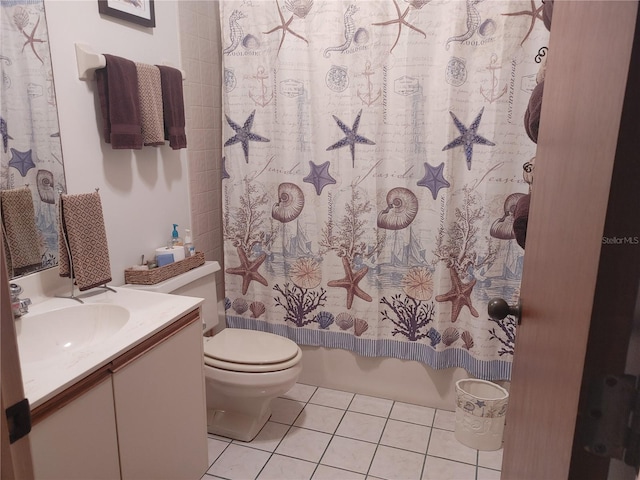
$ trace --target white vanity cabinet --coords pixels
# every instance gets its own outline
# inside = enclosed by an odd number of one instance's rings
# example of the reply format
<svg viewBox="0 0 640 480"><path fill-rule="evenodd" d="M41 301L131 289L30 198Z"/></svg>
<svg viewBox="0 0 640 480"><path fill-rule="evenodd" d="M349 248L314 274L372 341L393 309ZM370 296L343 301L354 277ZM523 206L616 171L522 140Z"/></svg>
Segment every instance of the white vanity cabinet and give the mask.
<svg viewBox="0 0 640 480"><path fill-rule="evenodd" d="M106 376L97 384L34 425L29 436L31 444L35 479L43 479L112 480L120 477L120 472L111 376Z"/></svg>
<svg viewBox="0 0 640 480"><path fill-rule="evenodd" d="M129 353L114 363L113 376L113 385L122 480L152 479L156 480L199 479L207 469L206 410L203 376L202 324L198 321L188 325L162 342L148 349L135 349L131 352L133 359L129 361Z"/></svg>
<svg viewBox="0 0 640 480"><path fill-rule="evenodd" d="M194 310L91 374L82 380L32 411L34 427L30 433L36 479L155 479L200 478L207 469L206 408L204 388L201 324L198 310Z"/></svg>

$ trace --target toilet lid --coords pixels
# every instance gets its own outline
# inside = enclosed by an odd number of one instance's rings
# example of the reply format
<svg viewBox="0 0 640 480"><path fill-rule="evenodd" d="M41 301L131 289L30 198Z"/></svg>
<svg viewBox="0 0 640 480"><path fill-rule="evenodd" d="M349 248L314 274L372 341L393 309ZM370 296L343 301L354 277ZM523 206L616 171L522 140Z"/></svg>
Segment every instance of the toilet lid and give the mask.
<svg viewBox="0 0 640 480"><path fill-rule="evenodd" d="M272 365L290 361L299 355L300 350L296 343L284 337L269 333L259 331L231 328L226 328L212 337L205 338L204 347L205 363L209 363L208 360L216 360L227 363L246 365Z"/></svg>

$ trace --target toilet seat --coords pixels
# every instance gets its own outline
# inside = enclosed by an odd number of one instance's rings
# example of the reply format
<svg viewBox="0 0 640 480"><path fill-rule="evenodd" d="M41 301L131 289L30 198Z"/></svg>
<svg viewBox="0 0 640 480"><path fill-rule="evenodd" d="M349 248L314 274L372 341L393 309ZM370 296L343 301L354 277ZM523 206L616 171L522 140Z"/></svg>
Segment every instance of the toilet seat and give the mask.
<svg viewBox="0 0 640 480"><path fill-rule="evenodd" d="M288 369L300 362L302 352L296 343L284 337L274 334L258 331L233 328L227 328L212 337L205 337L203 344L205 365L231 371L252 373L271 372Z"/></svg>

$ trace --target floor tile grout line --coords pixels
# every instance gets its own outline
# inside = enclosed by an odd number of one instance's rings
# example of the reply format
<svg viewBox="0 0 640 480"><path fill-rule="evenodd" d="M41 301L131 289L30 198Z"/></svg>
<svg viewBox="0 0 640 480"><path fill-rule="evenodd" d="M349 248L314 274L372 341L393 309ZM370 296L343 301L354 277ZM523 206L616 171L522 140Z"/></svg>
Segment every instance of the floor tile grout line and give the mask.
<svg viewBox="0 0 640 480"><path fill-rule="evenodd" d="M420 477L421 480L424 476L425 469L428 456L429 447L431 440L435 423L435 421L437 414L438 409L434 409L434 413L431 422L429 434L429 439L428 437L426 449L422 466Z"/></svg>
<svg viewBox="0 0 640 480"><path fill-rule="evenodd" d="M313 476L321 464L323 458L336 435L335 433L336 433L338 429L340 424L344 418L346 414L347 410L345 409L343 412L342 416L336 427L334 431L331 435L331 437L318 461L311 478L313 478ZM333 467L331 468L335 468L337 467Z"/></svg>
<svg viewBox="0 0 640 480"><path fill-rule="evenodd" d="M461 464L478 467L477 466L476 464L463 461L457 460L450 458L444 457L437 455L427 454L427 456L440 459ZM481 467L484 468L486 467Z"/></svg>
<svg viewBox="0 0 640 480"><path fill-rule="evenodd" d="M368 467L367 472L364 477L368 477L370 471L376 456L377 451L380 446L380 442L381 440L389 420L389 417L391 413L396 402L394 401L393 401L388 415L385 420L385 423L380 434L380 436L377 444Z"/></svg>
<svg viewBox="0 0 640 480"><path fill-rule="evenodd" d="M269 457L265 463L256 475L254 480L258 478L266 466L276 453L275 452L289 432L290 432L299 416L301 415L305 408L308 403L308 399L304 404L303 408L301 409L288 427L287 430L273 450L270 453ZM264 429L267 423L268 423L269 419L267 421L263 427ZM317 386L313 392L317 391ZM297 458L300 460L304 460L305 459ZM263 430L261 429L258 435ZM281 396L277 398L282 398Z"/></svg>
<svg viewBox="0 0 640 480"><path fill-rule="evenodd" d="M227 449L231 443L232 442L224 442L222 442L227 444L211 463L208 462L209 464L205 473L209 471L209 470L215 463L220 457ZM211 438L208 436L207 434L207 438ZM215 440L217 439L212 439Z"/></svg>

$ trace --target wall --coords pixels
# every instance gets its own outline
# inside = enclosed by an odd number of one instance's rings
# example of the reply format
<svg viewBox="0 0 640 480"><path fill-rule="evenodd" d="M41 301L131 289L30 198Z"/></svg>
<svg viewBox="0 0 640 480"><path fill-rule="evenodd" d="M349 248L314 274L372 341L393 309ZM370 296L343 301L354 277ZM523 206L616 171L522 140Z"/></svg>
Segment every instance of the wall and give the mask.
<svg viewBox="0 0 640 480"><path fill-rule="evenodd" d="M47 0L45 4L53 66L68 193L84 193L99 188L102 201L110 255L113 285L124 284L124 268L139 262L142 254L149 256L170 238L173 223L179 224L181 231L190 225L189 187L186 150L173 151L168 145L160 147L145 147L141 150L114 150L100 138L102 123L95 81L78 80L74 43L87 43L95 52L112 54L147 63L167 63L180 67L177 3L172 1L155 1L156 27L152 29L98 14L97 1L73 1ZM188 144L199 143L188 134Z"/></svg>
<svg viewBox="0 0 640 480"><path fill-rule="evenodd" d="M192 140L187 151L189 168L192 225L195 233L194 242L197 249L204 252L207 260L216 260L223 266L222 233L221 176L222 135L221 60L219 12L217 1L182 1L178 2L182 65L187 74L185 85L186 109L186 117L189 136ZM222 270L216 274L218 290L217 297L224 300L224 276Z"/></svg>
<svg viewBox="0 0 640 480"><path fill-rule="evenodd" d="M299 382L323 387L381 397L403 402L449 410L455 410L455 382L460 379L469 377L465 370L458 368L435 370L422 363L383 357L362 357L345 350L331 349L320 347L303 346L303 368ZM496 382L508 388L503 382Z"/></svg>

